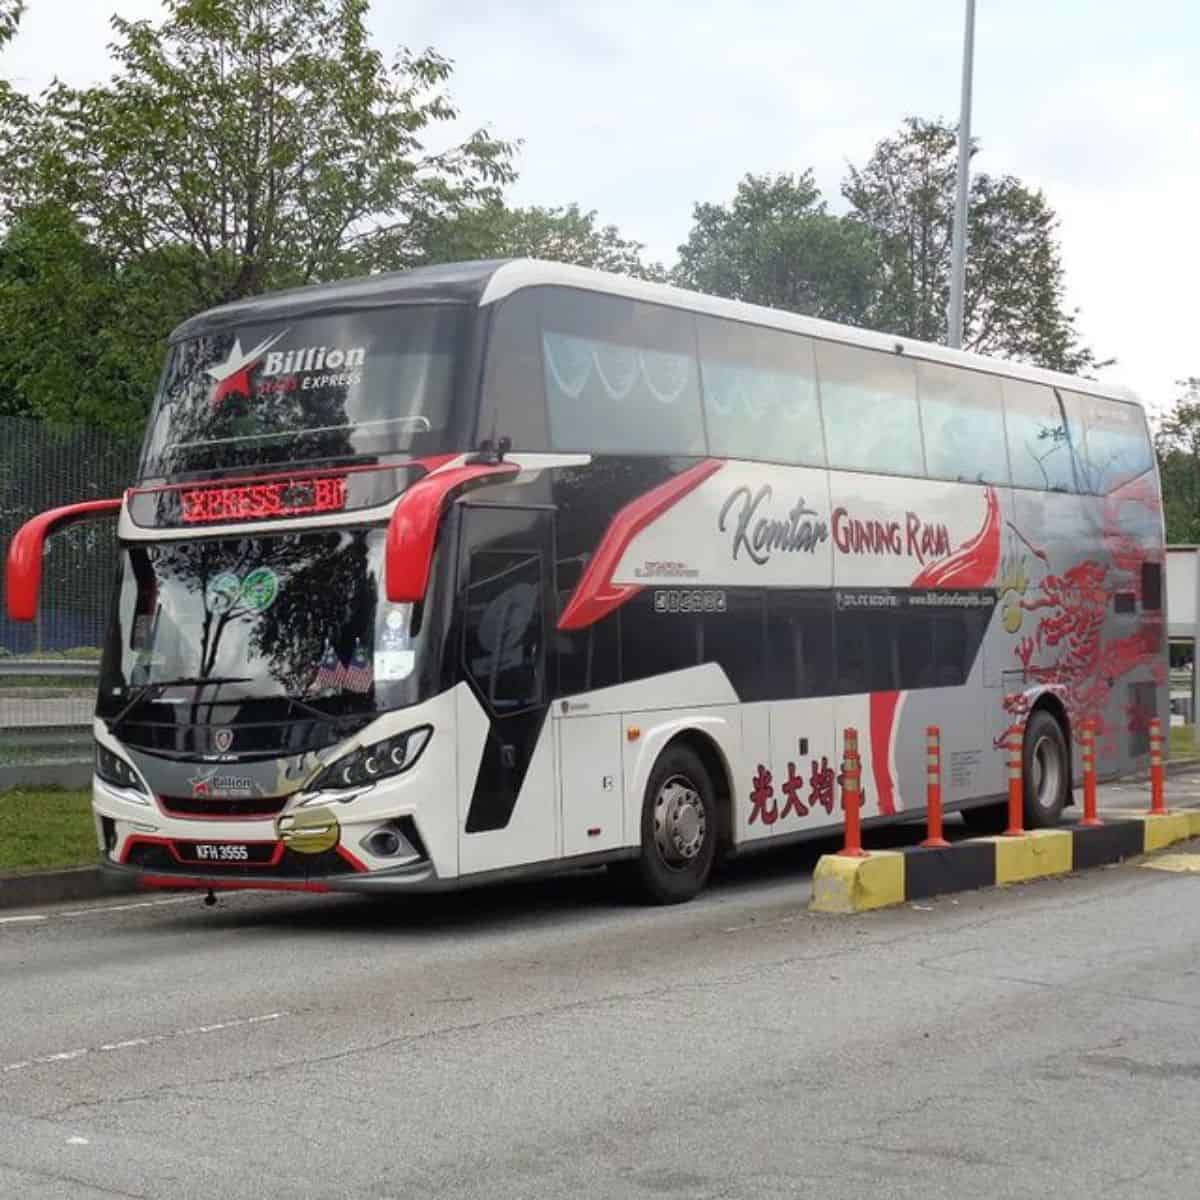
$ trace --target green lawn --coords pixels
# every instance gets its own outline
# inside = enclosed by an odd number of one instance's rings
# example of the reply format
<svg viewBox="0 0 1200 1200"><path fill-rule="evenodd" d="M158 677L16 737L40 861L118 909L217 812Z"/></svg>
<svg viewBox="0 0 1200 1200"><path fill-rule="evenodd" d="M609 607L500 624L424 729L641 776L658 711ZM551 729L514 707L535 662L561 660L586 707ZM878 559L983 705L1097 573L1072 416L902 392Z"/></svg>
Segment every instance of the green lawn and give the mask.
<svg viewBox="0 0 1200 1200"><path fill-rule="evenodd" d="M1173 726L1169 729L1169 752L1170 758L1175 759L1195 756L1200 753L1200 749L1196 746L1194 734L1195 726Z"/></svg>
<svg viewBox="0 0 1200 1200"><path fill-rule="evenodd" d="M90 793L82 791L8 791L0 793L0 872L46 869L94 863L97 857L96 837L90 805Z"/></svg>

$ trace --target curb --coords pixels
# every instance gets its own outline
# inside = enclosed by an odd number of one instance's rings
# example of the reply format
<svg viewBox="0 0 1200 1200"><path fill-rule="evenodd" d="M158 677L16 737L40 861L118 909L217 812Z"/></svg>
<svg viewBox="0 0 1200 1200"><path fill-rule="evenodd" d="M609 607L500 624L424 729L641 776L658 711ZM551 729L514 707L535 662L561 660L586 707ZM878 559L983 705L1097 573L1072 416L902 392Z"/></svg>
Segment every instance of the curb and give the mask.
<svg viewBox="0 0 1200 1200"><path fill-rule="evenodd" d="M1001 836L967 840L942 848L915 847L869 853L863 858L822 855L814 873L810 911L831 914L858 913L940 895L1057 876L1142 855L1200 835L1200 810L1183 810L1160 815L1110 810L1103 825L1032 831L1019 837Z"/></svg>
<svg viewBox="0 0 1200 1200"><path fill-rule="evenodd" d="M15 875L0 875L0 909L52 904L67 901L91 900L133 890L106 876L98 865Z"/></svg>

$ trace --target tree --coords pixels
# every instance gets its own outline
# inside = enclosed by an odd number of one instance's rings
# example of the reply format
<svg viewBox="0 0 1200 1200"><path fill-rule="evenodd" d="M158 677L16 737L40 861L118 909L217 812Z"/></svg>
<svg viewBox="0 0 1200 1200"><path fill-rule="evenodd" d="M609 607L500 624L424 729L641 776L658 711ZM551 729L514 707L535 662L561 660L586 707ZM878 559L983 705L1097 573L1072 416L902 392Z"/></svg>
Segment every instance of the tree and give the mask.
<svg viewBox="0 0 1200 1200"><path fill-rule="evenodd" d="M25 0L0 0L0 48L14 37L25 8Z"/></svg>
<svg viewBox="0 0 1200 1200"><path fill-rule="evenodd" d="M880 256L880 290L870 317L874 328L936 343L946 341L957 159L957 129L943 122L909 118L897 136L879 142L869 161L861 168L851 167L842 189L851 206L850 218L872 234ZM1043 193L1028 188L1013 177L975 173L971 183L963 344L967 349L1003 355L1064 371L1081 372L1099 365L1092 351L1079 342L1075 313L1064 309L1064 275L1057 238L1058 220Z"/></svg>
<svg viewBox="0 0 1200 1200"><path fill-rule="evenodd" d="M1200 375L1177 382L1181 393L1170 413L1163 420L1156 438L1167 539L1168 543L1200 543Z"/></svg>
<svg viewBox="0 0 1200 1200"><path fill-rule="evenodd" d="M143 418L167 333L185 313L270 289L410 264L421 256L420 238L432 222L496 200L500 186L512 178L511 145L480 129L458 144L430 153L422 139L457 114L444 91L452 66L431 50L416 55L402 49L391 66L367 43L367 0L167 0L163 22L113 20L117 73L106 85L79 90L56 81L38 100L12 94L0 108L0 200L9 231L2 251L12 268L0 283L0 310L32 338L22 350L22 397L2 400L10 408L128 428Z"/></svg>
<svg viewBox="0 0 1200 1200"><path fill-rule="evenodd" d="M178 283L188 289L188 307L197 308L283 286L405 263L414 252L408 231L429 217L490 200L512 176L510 145L481 130L451 148L429 153L421 140L429 129L458 115L443 90L452 65L431 50L415 55L403 49L390 67L367 42L367 0L167 0L163 23L115 19L117 74L107 85L80 90L56 82L10 134L3 166L20 180L17 202L63 199L78 216L101 251L120 263L182 245L189 248Z"/></svg>
<svg viewBox="0 0 1200 1200"><path fill-rule="evenodd" d="M595 210L584 212L579 206L510 208L498 200L484 205L466 209L445 220L432 222L424 240L423 261L431 263L494 258L531 257L595 268L637 278L661 280L666 277L662 265L643 261L644 244L624 237L614 224L600 226Z"/></svg>
<svg viewBox="0 0 1200 1200"><path fill-rule="evenodd" d="M693 210L693 226L672 275L676 283L729 298L860 325L871 310L877 285L877 255L866 227L829 214L810 171L797 175L746 175L729 205L697 204Z"/></svg>

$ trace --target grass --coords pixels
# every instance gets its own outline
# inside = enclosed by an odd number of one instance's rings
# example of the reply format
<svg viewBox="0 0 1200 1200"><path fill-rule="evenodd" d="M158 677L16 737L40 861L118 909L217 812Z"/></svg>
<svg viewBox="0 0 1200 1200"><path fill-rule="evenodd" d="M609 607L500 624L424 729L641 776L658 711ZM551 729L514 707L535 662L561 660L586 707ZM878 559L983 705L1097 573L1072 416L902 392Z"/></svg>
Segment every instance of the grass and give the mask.
<svg viewBox="0 0 1200 1200"><path fill-rule="evenodd" d="M1169 754L1172 759L1195 757L1200 751L1195 742L1195 727L1172 725L1169 731Z"/></svg>
<svg viewBox="0 0 1200 1200"><path fill-rule="evenodd" d="M15 791L0 793L0 872L19 872L90 864L96 860L98 852L90 802L90 793L83 791Z"/></svg>

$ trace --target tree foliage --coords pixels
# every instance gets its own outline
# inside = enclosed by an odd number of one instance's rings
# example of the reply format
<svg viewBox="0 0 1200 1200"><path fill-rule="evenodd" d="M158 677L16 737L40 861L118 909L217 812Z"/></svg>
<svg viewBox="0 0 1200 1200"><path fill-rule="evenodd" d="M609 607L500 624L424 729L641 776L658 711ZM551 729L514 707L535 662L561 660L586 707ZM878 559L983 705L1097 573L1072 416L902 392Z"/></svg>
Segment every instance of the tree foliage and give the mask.
<svg viewBox="0 0 1200 1200"><path fill-rule="evenodd" d="M1162 421L1156 440L1163 498L1167 541L1174 543L1200 543L1200 376L1194 376L1178 382L1180 394L1171 411Z"/></svg>
<svg viewBox="0 0 1200 1200"><path fill-rule="evenodd" d="M810 170L800 175L747 175L739 184L733 201L729 205L696 204L689 238L679 249L680 258L672 277L682 285L734 299L861 325L870 313L877 284L878 258L869 233L861 226L829 214Z"/></svg>
<svg viewBox="0 0 1200 1200"><path fill-rule="evenodd" d="M666 274L661 264L645 262L643 243L623 237L615 224L600 225L596 211L583 211L576 203L561 207L509 207L499 200L462 210L447 219L433 221L424 239L422 261L431 263L496 258L531 257L583 266L648 280L663 280Z"/></svg>
<svg viewBox="0 0 1200 1200"><path fill-rule="evenodd" d="M79 90L57 81L36 102L22 96L4 105L0 160L9 229L4 251L46 264L42 296L0 294L0 319L14 302L24 313L57 305L76 309L85 344L74 352L95 363L126 354L105 343L104 325L89 338L86 318L115 287L117 308L141 316L158 311L139 353L154 362L173 323L184 313L273 288L405 265L421 256L420 237L434 221L494 200L512 175L512 146L481 129L448 149L427 150L426 136L457 115L444 89L452 66L436 53L401 50L389 65L369 43L366 26L367 0L167 0L163 22L114 20L116 73L107 84ZM111 425L137 421L149 395L141 386L108 388L108 376L69 372L64 365L51 407L48 388L35 388L24 400L38 412L67 411L86 390ZM71 268L53 269L49 253L53 242L64 245Z"/></svg>
<svg viewBox="0 0 1200 1200"><path fill-rule="evenodd" d="M868 321L875 328L927 341L946 341L957 164L957 131L947 123L909 118L896 136L880 141L866 165L850 169L842 188L853 219L870 232L878 251L880 288ZM1032 190L1013 177L975 173L971 181L963 345L970 349L1014 358L1069 372L1082 372L1098 364L1091 350L1079 343L1075 313L1064 308L1064 275L1058 243L1058 220L1042 191Z"/></svg>

